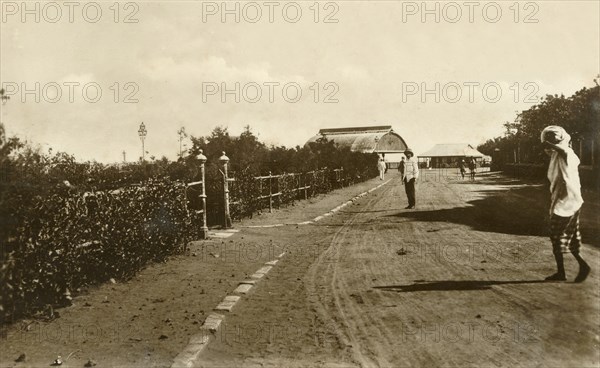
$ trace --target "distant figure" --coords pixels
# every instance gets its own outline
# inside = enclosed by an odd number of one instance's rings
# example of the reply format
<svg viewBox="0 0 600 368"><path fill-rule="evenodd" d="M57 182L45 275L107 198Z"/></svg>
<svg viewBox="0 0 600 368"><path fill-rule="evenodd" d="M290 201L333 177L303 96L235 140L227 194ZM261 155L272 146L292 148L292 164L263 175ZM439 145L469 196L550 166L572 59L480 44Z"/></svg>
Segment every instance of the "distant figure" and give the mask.
<svg viewBox="0 0 600 368"><path fill-rule="evenodd" d="M415 208L416 203L415 188L415 183L418 178L419 174L418 162L413 159L414 154L411 149L407 148L404 153L407 158L405 164L404 171L402 179L403 180L408 201L408 205L405 209L411 209Z"/></svg>
<svg viewBox="0 0 600 368"><path fill-rule="evenodd" d="M458 166L459 166L460 172L463 181L465 178L466 170L466 166L467 166L464 160L465 159L461 159Z"/></svg>
<svg viewBox="0 0 600 368"><path fill-rule="evenodd" d="M558 272L545 278L551 281L565 281L566 277L563 261L562 247L568 248L579 264L579 271L574 281L581 282L586 279L590 271L590 267L580 255L581 236L579 228L579 216L581 207L583 203L578 168L580 161L570 146L571 136L560 126L548 126L542 131L541 140L545 151L550 157L550 161L547 176L550 182L551 202L549 211L550 217L550 237Z"/></svg>
<svg viewBox="0 0 600 368"><path fill-rule="evenodd" d="M470 177L471 181L473 181L475 180L476 166L476 162L475 158L471 158L471 160L469 163Z"/></svg>
<svg viewBox="0 0 600 368"><path fill-rule="evenodd" d="M379 155L378 164L378 168L379 172L380 180L384 180L385 177L386 165L383 153Z"/></svg>
<svg viewBox="0 0 600 368"><path fill-rule="evenodd" d="M406 158L402 157L398 167L398 170L401 176L402 179L404 174L405 168L405 159ZM402 181L402 185L404 185L404 181Z"/></svg>

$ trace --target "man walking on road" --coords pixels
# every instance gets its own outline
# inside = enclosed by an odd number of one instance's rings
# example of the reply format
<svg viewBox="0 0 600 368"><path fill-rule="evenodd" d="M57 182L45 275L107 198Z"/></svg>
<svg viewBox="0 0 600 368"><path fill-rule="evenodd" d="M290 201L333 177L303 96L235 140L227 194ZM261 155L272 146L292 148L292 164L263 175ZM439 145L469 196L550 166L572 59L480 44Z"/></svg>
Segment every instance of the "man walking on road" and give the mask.
<svg viewBox="0 0 600 368"><path fill-rule="evenodd" d="M462 179L463 181L465 178L466 168L466 164L464 160L465 159L461 159L461 161L459 163L459 168Z"/></svg>
<svg viewBox="0 0 600 368"><path fill-rule="evenodd" d="M404 153L407 158L404 165L404 170L402 180L405 185L405 189L408 200L408 205L405 209L411 209L415 208L416 203L415 192L415 183L418 178L419 174L418 162L413 159L414 154L411 149L407 148Z"/></svg>
<svg viewBox="0 0 600 368"><path fill-rule="evenodd" d="M579 264L579 271L574 281L581 282L585 280L590 272L590 268L580 255L581 235L579 229L579 213L583 203L578 168L580 161L570 146L571 136L560 126L548 126L542 131L541 138L545 152L551 157L547 175L550 182L551 201L550 210L550 236L553 248L553 252L557 266L557 272L545 279L552 281L565 281L566 277L564 268L562 248L567 246Z"/></svg>
<svg viewBox="0 0 600 368"><path fill-rule="evenodd" d="M406 158L402 157L398 167L398 170L401 176L401 178L403 178L405 167L405 159ZM403 180L402 183L403 184L404 184Z"/></svg>
<svg viewBox="0 0 600 368"><path fill-rule="evenodd" d="M469 163L470 177L471 181L473 181L475 180L476 166L476 162L475 158L471 158L471 160Z"/></svg>

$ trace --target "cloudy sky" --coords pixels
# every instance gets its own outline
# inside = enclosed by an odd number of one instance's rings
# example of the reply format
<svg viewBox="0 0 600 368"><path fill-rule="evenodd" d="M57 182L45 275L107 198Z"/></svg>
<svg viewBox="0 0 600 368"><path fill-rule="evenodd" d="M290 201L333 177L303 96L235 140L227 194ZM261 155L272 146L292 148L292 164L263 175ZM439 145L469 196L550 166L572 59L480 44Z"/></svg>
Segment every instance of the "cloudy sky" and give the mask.
<svg viewBox="0 0 600 368"><path fill-rule="evenodd" d="M146 149L151 155L175 158L179 148L177 130L182 126L194 136L208 135L216 125L227 126L231 134L238 135L246 124L266 143L289 146L302 145L321 128L390 124L419 153L436 143L466 142L476 144L501 133L501 124L546 94L570 94L585 86L592 86L600 64L600 9L598 1L566 1L426 2L385 1L275 2L228 2L225 10L221 2L172 1L75 3L67 7L64 3L28 2L25 10L21 2L1 1L0 45L0 81L12 99L2 107L1 119L9 132L45 146L75 154L77 158L111 162L122 161L122 150L130 161L142 155L137 130L142 121L147 127Z"/></svg>

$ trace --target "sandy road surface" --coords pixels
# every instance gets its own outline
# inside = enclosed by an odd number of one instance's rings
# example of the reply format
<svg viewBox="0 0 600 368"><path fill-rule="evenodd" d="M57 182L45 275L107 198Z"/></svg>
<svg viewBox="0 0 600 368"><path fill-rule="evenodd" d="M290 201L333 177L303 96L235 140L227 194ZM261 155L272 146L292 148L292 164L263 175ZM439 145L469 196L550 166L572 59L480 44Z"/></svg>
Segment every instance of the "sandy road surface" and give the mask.
<svg viewBox="0 0 600 368"><path fill-rule="evenodd" d="M270 261L293 243L296 236L295 227L286 227L286 231L274 238L273 232L243 227L284 222L291 223L309 220L337 206L356 195L380 184L379 180L375 179L350 187L342 188L285 207L233 223L240 232L227 239L215 237L209 240L192 242L189 252L171 257L164 263L150 265L131 279L73 290L73 306L54 310L61 317L50 320L38 317L26 317L0 327L0 367L47 367L61 354L64 367L82 367L90 358L100 367L169 367L175 358L186 346L191 336L198 333L204 321L222 299L233 292L239 282L248 278L266 262ZM303 266L305 272L311 257L307 257ZM311 252L316 254L322 249L314 247ZM25 361L16 361L21 355L25 355Z"/></svg>
<svg viewBox="0 0 600 368"><path fill-rule="evenodd" d="M599 264L596 238L598 223L597 198L588 199L584 212L585 255L594 269L589 279L582 284L541 282L554 268L549 242L546 237L544 188L495 175L487 175L472 183L437 177L430 172L418 186L417 210L406 210L403 189L397 179L328 220L308 227L262 230L279 239L289 239L293 233L292 253L286 256L257 290L242 301L204 353L198 366L304 366L427 367L450 366L505 367L525 366L566 367L600 366ZM565 259L569 280L576 275L576 262L570 256Z"/></svg>
<svg viewBox="0 0 600 368"><path fill-rule="evenodd" d="M132 279L82 290L71 307L59 309L60 318L50 321L23 319L0 331L0 367L47 367L58 355L71 356L62 367L81 367L91 358L100 367L169 367L222 298L231 294L239 282L284 251L286 256L231 310L196 364L200 367L372 367L468 367L566 367L599 366L600 307L599 284L600 212L598 194L586 193L582 221L586 256L592 265L592 274L584 284L540 282L554 267L544 219L547 195L543 187L493 174L482 175L475 183L465 182L433 172L425 172L417 188L417 210L405 210L406 199L396 173L390 173L391 182L329 217L311 225L264 228L244 227L282 223L290 224L309 220L382 183L376 179L233 224L241 231L227 239L194 242L188 254L175 256L165 263L150 266ZM565 262L570 281L575 276L576 264L569 255ZM26 362L14 362L22 352L27 356Z"/></svg>

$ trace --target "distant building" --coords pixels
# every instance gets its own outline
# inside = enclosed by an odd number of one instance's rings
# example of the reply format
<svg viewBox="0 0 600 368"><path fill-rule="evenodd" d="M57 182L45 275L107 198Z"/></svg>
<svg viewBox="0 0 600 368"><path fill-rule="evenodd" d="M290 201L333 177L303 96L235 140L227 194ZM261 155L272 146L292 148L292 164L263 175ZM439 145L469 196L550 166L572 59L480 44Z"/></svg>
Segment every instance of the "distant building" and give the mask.
<svg viewBox="0 0 600 368"><path fill-rule="evenodd" d="M323 137L333 142L340 147L348 147L354 152L372 153L401 154L406 150L407 145L403 138L393 130L391 126L373 126L369 127L353 127L343 128L321 129L318 134L309 139L306 144L314 142Z"/></svg>
<svg viewBox="0 0 600 368"><path fill-rule="evenodd" d="M462 158L466 162L472 158L475 158L479 165L489 163L489 156L486 156L468 144L464 143L458 143L454 144L437 144L429 150L417 156L419 161L425 163L429 162L429 166L433 168L439 168L456 167Z"/></svg>

